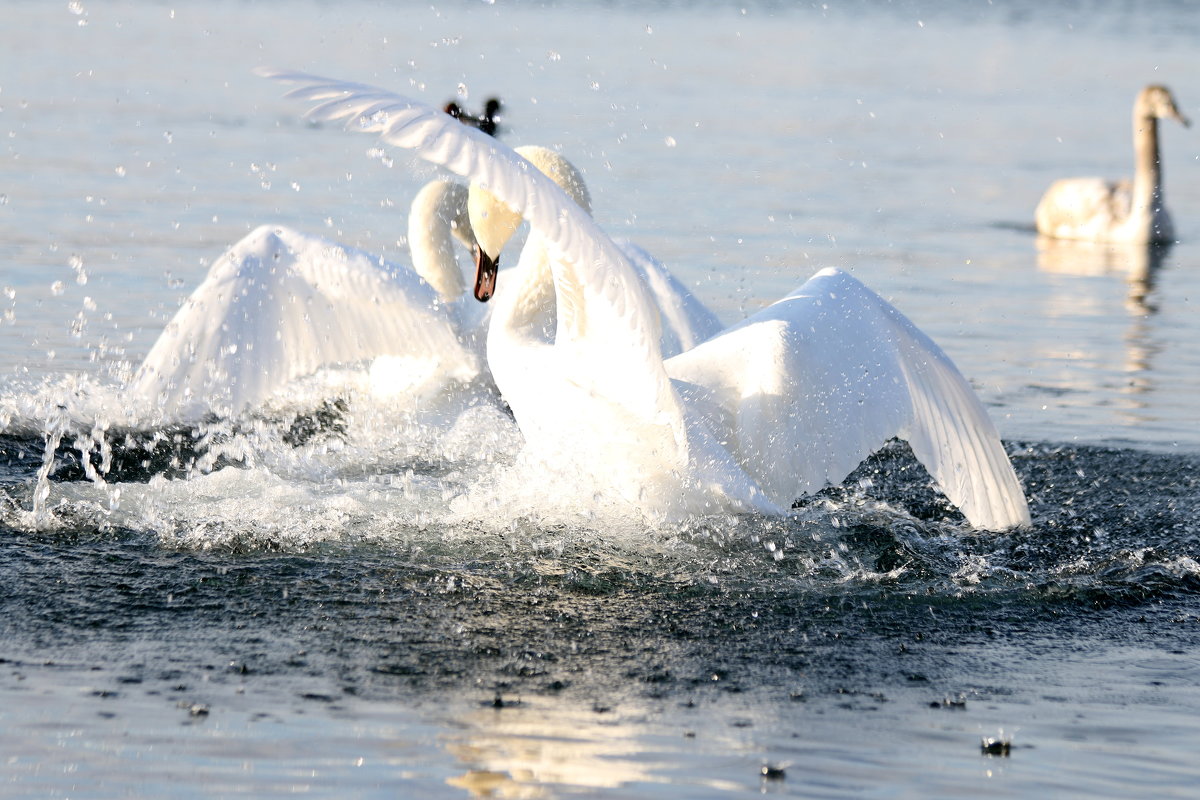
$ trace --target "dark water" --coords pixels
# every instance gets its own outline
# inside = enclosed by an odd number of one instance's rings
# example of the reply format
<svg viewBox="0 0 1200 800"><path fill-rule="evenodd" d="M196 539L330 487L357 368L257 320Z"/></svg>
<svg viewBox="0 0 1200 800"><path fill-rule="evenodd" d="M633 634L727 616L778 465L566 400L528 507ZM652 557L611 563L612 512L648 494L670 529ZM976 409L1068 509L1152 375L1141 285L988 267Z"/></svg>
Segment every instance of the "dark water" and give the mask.
<svg viewBox="0 0 1200 800"><path fill-rule="evenodd" d="M1180 242L1153 254L1039 249L1029 228L1039 194L1059 176L1128 173L1131 98L1148 81L1170 84L1186 115L1200 116L1199 15L1190 3L535 3L81 3L0 2L0 519L0 796L741 797L1190 797L1200 777L1200 548L1199 149L1196 131L1163 125L1163 166ZM378 83L428 98L505 96L507 142L559 145L587 175L602 226L645 244L730 323L827 265L846 268L893 302L946 349L988 404L1031 501L1033 528L1000 534L971 531L900 445L783 519L713 518L666 530L553 509L554 485L536 486L547 509L506 497L496 477L520 442L502 409L484 404L432 425L352 397L349 408L305 387L306 414L263 409L249 419L155 426L130 418L120 386L222 249L265 221L286 223L405 261L403 208L429 172L358 137L310 127L250 70L264 64Z"/></svg>
<svg viewBox="0 0 1200 800"><path fill-rule="evenodd" d="M556 531L480 532L469 540L442 526L363 532L299 547L267 536L235 538L210 551L168 546L154 530L96 525L87 506L60 503L52 531L0 529L4 651L0 687L10 709L3 741L18 756L4 768L17 787L62 787L60 777L42 785L31 778L28 743L46 735L26 706L74 685L73 719L101 743L126 736L139 706L162 718L154 730L205 730L217 763L239 761L238 719L251 738L273 743L284 727L299 738L288 746L321 760L321 740L386 710L434 720L484 715L462 735L486 738L500 719L567 712L592 719L579 726L630 726L670 759L608 787L619 796L651 794L720 796L761 788L801 796L852 796L865 786L903 785L951 795L979 786L979 763L1000 758L1014 773L995 786L1001 794L1060 791L1112 796L1179 789L1191 781L1200 646L1197 458L1116 449L1015 444L1009 448L1034 510L1032 530L979 535L964 528L903 446L894 446L864 465L843 487L802 503L787 520L718 520L664 533L654 549L607 544L602 531L549 544ZM457 778L436 746L410 770L375 768L360 790L449 792ZM5 504L25 505L44 455L31 437L1 438ZM190 770L228 792L292 780L281 753L259 752L255 774L227 775L189 749ZM532 777L494 753L508 784L555 792L605 787L593 777ZM119 756L82 760L98 787L136 787L118 774ZM1045 775L1018 770L1067 745L1079 760ZM712 760L733 733L757 739L753 754ZM1162 748L1155 731L1183 714L1188 738ZM350 768L325 762L313 787L330 792ZM146 480L145 449L135 447L120 463L137 464L128 479ZM995 736L1013 743L1007 756L981 754L979 741ZM759 778L758 761L785 764L783 780ZM591 739L551 727L532 738ZM476 792L489 780L478 767L463 774ZM185 437L173 450L186 464L197 446ZM593 755L568 755L595 773ZM978 760L966 775L953 762L968 757ZM311 717L326 719L316 732L303 728ZM75 477L66 450L61 478ZM971 733L936 733L945 722ZM668 730L669 748L656 741L657 727Z"/></svg>

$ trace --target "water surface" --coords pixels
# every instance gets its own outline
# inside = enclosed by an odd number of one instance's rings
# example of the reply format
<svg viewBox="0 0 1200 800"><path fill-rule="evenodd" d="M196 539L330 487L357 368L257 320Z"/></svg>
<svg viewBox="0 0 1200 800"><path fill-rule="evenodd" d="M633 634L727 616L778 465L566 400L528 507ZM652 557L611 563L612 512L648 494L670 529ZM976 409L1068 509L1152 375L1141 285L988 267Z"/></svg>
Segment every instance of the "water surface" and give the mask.
<svg viewBox="0 0 1200 800"><path fill-rule="evenodd" d="M1199 15L1185 3L823 4L430 4L220 2L181 9L153 2L43 4L7 1L0 61L0 372L1 778L8 796L122 794L701 797L746 796L1186 796L1196 780L1198 474L1200 145L1194 130L1162 126L1164 171L1180 241L1162 253L1038 247L1030 222L1040 192L1058 176L1126 174L1131 167L1129 106L1145 82L1170 84L1186 114L1200 116ZM544 506L505 502L501 473L520 440L498 407L475 404L433 417L354 401L336 426L306 425L316 407L271 409L249 419L154 429L127 418L119 386L220 252L261 222L284 222L403 261L406 204L432 170L363 137L303 124L299 109L250 71L263 63L381 84L431 100L505 98L506 142L559 145L587 175L600 223L660 256L730 323L784 293L822 266L844 267L891 300L950 352L991 410L1031 500L1034 528L1005 534L976 534L937 494L903 447L893 447L783 520L716 518L663 530L554 507L555 486L526 487ZM981 753L985 737L1012 742L1008 756Z"/></svg>

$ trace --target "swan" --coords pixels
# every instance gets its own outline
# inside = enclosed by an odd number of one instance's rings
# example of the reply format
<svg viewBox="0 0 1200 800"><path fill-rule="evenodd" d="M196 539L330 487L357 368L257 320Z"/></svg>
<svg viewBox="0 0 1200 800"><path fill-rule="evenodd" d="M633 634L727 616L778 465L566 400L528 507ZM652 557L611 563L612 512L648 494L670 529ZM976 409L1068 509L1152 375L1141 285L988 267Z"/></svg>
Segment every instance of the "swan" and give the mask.
<svg viewBox="0 0 1200 800"><path fill-rule="evenodd" d="M470 250L475 243L467 211L467 187L447 180L433 180L415 195L407 223L412 270L352 247L282 226L259 226L221 256L157 339L129 384L134 396L168 414L185 415L208 412L229 416L261 404L293 380L325 366L371 360L369 383L372 394L405 398L412 404L425 404L454 387L493 387L483 351L488 307L464 299L468 288L455 253L456 241ZM626 242L621 246L650 292L664 323L659 347L666 357L691 347L721 329L721 322L661 264L637 245ZM590 213L590 199L580 173L564 159L547 151L541 162L555 180L567 181L572 198ZM546 325L553 321L553 304L542 303Z"/></svg>
<svg viewBox="0 0 1200 800"><path fill-rule="evenodd" d="M1056 238L1140 244L1170 242L1174 236L1173 227L1164 203L1158 134L1158 119L1173 119L1188 127L1191 123L1178 109L1171 93L1164 85L1150 85L1141 90L1135 101L1133 111L1133 135L1135 159L1134 181L1111 182L1100 178L1079 178L1061 179L1052 184L1038 204L1035 215L1038 233Z"/></svg>
<svg viewBox="0 0 1200 800"><path fill-rule="evenodd" d="M616 245L631 265L638 281L649 294L653 312L660 318L659 351L664 358L690 349L724 328L718 318L702 303L657 259L637 244L626 240L616 240ZM531 328L554 328L556 307L549 264L550 257L546 242L535 233L522 251L522 260L532 278L519 283L506 306L524 308L525 324ZM567 159L556 151L541 146L522 146L514 150L543 174L551 178L584 213L591 215L590 195L581 172ZM487 191L476 188L468 197L466 225L471 226L471 217L491 218L491 227L502 226L512 234L520 224L519 216L505 213L501 222L502 207L492 203ZM495 283L495 262L491 272L476 282L474 297L485 302L491 298ZM479 254L477 242L473 253Z"/></svg>
<svg viewBox="0 0 1200 800"><path fill-rule="evenodd" d="M895 308L847 273L824 269L780 301L681 354L664 360L659 344L660 317L628 257L560 187L519 154L423 104L377 88L293 72L262 70L258 74L298 86L287 95L311 103L311 119L340 121L444 167L471 182L468 213L476 238L477 296L487 298L496 278L496 258L523 217L531 229L511 279L521 291L499 293L487 335L487 360L497 385L511 408L532 458L590 481L648 515L675 518L718 511L782 513L794 499L840 480L893 436L905 439L948 497L975 528L998 530L1031 524L1026 500L996 431L978 398L944 352ZM557 318L552 337L538 323L539 308L523 301L551 285Z"/></svg>

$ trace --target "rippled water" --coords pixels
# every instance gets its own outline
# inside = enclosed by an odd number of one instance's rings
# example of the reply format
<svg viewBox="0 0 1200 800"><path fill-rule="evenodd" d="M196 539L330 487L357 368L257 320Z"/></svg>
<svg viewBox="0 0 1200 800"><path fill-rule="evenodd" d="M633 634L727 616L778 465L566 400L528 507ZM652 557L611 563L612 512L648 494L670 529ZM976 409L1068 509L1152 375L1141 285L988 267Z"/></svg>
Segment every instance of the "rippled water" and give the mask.
<svg viewBox="0 0 1200 800"><path fill-rule="evenodd" d="M1169 83L1187 115L1200 116L1199 14L1184 3L886 5L540 4L211 3L204 6L7 2L0 63L0 575L0 793L15 796L313 793L317 795L723 797L763 793L802 796L1186 796L1196 781L1200 480L1198 319L1200 143L1195 131L1163 125L1164 171L1180 243L1155 254L1038 248L1029 224L1039 193L1056 177L1129 171L1129 105L1144 82ZM843 266L888 297L948 350L989 406L1032 502L1032 530L984 535L969 530L902 446L892 447L785 519L712 518L661 530L556 503L555 485L518 486L506 472L520 436L495 402L469 397L433 415L371 403L355 392L354 373L306 382L284 403L242 420L159 427L129 416L119 385L220 251L261 222L280 221L404 261L404 210L429 170L360 137L304 125L276 87L249 74L267 63L412 90L428 99L505 97L505 141L559 144L587 174L601 224L660 255L730 322L826 265ZM984 738L1012 741L1008 755L981 753Z"/></svg>

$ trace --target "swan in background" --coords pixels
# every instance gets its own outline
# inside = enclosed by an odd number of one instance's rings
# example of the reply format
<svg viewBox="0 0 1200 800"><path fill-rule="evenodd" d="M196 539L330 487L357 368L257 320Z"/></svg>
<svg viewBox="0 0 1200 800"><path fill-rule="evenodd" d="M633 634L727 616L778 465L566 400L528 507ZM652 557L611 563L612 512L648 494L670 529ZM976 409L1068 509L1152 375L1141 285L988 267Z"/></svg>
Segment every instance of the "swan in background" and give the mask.
<svg viewBox="0 0 1200 800"><path fill-rule="evenodd" d="M288 95L317 104L308 115L317 120L340 120L457 173L472 184L468 207L477 241L478 285L485 297L496 276L494 260L523 217L531 229L511 280L521 291L500 293L489 325L487 354L491 371L526 440L526 457L617 496L649 516L670 518L723 511L782 513L795 498L842 480L860 461L895 435L905 439L947 495L975 527L997 530L1030 523L1026 501L994 428L980 402L945 354L891 305L841 270L824 270L787 297L681 355L664 361L659 345L659 316L627 256L563 190L518 154L422 104L379 89L296 73L263 71L263 75L300 86ZM537 323L539 307L521 301L553 285L557 322L551 338Z"/></svg>
<svg viewBox="0 0 1200 800"><path fill-rule="evenodd" d="M1145 244L1173 241L1174 231L1164 203L1158 132L1158 119L1173 119L1187 127L1191 122L1179 112L1171 92L1163 85L1149 85L1138 94L1133 108L1133 130L1135 169L1133 181L1110 182L1100 178L1073 178L1056 181L1046 192L1036 209L1036 225L1039 233L1055 238Z"/></svg>

